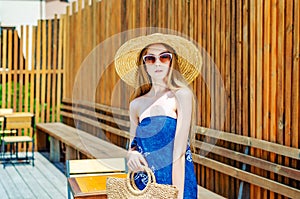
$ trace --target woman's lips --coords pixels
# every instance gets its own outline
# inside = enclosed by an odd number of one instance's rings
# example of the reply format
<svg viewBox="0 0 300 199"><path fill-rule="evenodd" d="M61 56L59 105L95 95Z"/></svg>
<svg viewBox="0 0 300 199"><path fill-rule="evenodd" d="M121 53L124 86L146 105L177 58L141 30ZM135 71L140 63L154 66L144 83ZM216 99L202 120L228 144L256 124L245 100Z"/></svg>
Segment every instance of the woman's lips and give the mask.
<svg viewBox="0 0 300 199"><path fill-rule="evenodd" d="M155 70L155 72L162 72L164 70Z"/></svg>

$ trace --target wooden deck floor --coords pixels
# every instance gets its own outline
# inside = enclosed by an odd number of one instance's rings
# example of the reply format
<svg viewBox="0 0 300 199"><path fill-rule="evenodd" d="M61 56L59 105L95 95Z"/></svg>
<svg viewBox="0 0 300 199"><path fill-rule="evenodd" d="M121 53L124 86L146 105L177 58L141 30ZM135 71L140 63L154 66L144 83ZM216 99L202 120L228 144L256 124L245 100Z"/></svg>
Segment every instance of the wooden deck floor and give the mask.
<svg viewBox="0 0 300 199"><path fill-rule="evenodd" d="M6 165L5 170L1 164L0 167L0 193L1 199L11 198L14 199L31 198L29 199L37 198L41 198L45 199L48 198L63 199L67 198L67 181L65 175L56 167L50 162L40 153L36 152L35 155L35 165L33 168L31 164L18 164L14 165L10 164Z"/></svg>

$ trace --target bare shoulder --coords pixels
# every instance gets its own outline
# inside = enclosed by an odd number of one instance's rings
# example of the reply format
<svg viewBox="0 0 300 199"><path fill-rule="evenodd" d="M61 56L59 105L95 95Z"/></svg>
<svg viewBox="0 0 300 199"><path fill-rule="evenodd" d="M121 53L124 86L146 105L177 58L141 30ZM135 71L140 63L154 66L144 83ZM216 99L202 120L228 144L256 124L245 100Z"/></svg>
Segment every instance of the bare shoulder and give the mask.
<svg viewBox="0 0 300 199"><path fill-rule="evenodd" d="M188 88L181 88L175 92L175 95L178 100L183 99L187 100L191 100L193 96L193 95L192 91Z"/></svg>
<svg viewBox="0 0 300 199"><path fill-rule="evenodd" d="M141 103L141 99L143 98L139 97L137 98L136 98L130 102L129 107L129 111L132 113L138 113L136 112L140 109Z"/></svg>

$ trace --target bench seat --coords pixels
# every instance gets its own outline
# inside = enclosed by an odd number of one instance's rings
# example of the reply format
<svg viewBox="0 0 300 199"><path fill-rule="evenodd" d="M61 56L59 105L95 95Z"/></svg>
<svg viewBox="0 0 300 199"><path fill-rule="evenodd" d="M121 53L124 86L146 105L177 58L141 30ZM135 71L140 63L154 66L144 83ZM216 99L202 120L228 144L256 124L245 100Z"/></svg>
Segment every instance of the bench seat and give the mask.
<svg viewBox="0 0 300 199"><path fill-rule="evenodd" d="M59 162L60 154L60 141L66 145L66 160L71 159L80 159L79 153L84 154L88 158L95 158L99 159L103 158L107 158L126 157L127 151L120 147L109 142L92 135L84 131L75 128L65 124L58 122L53 123L39 123L36 125L37 133L37 138L38 142L37 144L38 150L42 150L46 148L47 135L51 136L50 137L50 160L54 162Z"/></svg>
<svg viewBox="0 0 300 199"><path fill-rule="evenodd" d="M207 189L203 188L203 187L198 185L198 198L201 199L225 199L225 198Z"/></svg>

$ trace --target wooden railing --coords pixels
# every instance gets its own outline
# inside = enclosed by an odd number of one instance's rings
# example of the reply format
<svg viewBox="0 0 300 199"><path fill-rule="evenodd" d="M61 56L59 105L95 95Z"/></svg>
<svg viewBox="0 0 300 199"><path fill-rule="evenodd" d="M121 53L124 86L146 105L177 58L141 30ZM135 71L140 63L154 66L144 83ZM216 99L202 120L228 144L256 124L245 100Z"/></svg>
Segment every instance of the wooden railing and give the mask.
<svg viewBox="0 0 300 199"><path fill-rule="evenodd" d="M286 146L254 138L243 136L221 131L204 128L198 126L196 135L198 138L195 144L197 151L194 155L194 160L198 165L196 170L198 171L198 179L201 183L211 178L217 178L218 182L224 184L228 183L227 179L212 171L217 171L221 173L232 177L240 181L237 187L239 195L235 198L255 198L255 193L249 192L249 185L240 186L244 183L249 183L265 190L270 190L272 194L277 193L279 197L284 196L291 198L297 198L300 194L300 171L291 165L287 166L281 163L274 163L270 158L258 157L252 154L248 154L250 150L257 149L269 154L283 159L287 158L293 161L300 161L300 149ZM211 172L203 174L201 170L204 168L212 169ZM210 181L209 185L210 188L214 186L215 181Z"/></svg>

